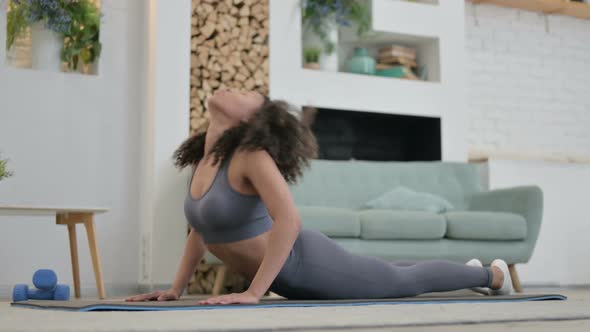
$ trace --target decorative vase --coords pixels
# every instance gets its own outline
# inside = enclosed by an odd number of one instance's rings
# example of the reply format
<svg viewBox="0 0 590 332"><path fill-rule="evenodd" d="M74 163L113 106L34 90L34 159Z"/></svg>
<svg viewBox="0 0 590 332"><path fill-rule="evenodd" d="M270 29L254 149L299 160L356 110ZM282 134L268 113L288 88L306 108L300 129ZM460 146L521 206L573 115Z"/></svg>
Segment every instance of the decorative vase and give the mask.
<svg viewBox="0 0 590 332"><path fill-rule="evenodd" d="M32 68L35 69L57 72L61 71L61 54L63 47L63 38L60 34L45 28L44 21L38 21L31 25L31 48Z"/></svg>
<svg viewBox="0 0 590 332"><path fill-rule="evenodd" d="M328 54L327 52L322 52L319 63L322 70L330 71L334 71L334 72L338 71L338 26L335 22L330 24L331 28L327 35L328 40L334 45L332 52Z"/></svg>
<svg viewBox="0 0 590 332"><path fill-rule="evenodd" d="M324 50L320 56L319 60L320 68L327 71L338 71L338 24L334 21L329 23L330 28L327 34L327 38L334 46L332 52L328 54L325 50L324 44L311 27L307 26L304 31L303 42L303 47L308 48L312 47L317 48Z"/></svg>
<svg viewBox="0 0 590 332"><path fill-rule="evenodd" d="M367 48L359 47L354 48L354 54L349 60L347 64L347 71L353 73L361 74L374 75L376 70L376 63L375 59L369 56Z"/></svg>

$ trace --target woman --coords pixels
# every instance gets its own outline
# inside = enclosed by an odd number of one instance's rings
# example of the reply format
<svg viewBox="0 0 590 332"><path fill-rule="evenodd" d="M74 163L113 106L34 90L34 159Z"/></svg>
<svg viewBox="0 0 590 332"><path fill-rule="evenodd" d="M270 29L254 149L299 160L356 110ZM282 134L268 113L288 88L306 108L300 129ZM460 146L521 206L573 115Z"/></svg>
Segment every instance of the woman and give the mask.
<svg viewBox="0 0 590 332"><path fill-rule="evenodd" d="M199 304L258 303L268 289L290 299L321 299L388 298L413 296L427 292L447 291L471 287L481 292L495 294L510 293L512 285L505 261L496 260L490 268L484 268L478 260L472 260L467 265L446 261L431 261L411 263L395 263L374 257L357 255L349 252L320 232L302 228L301 219L288 187L288 183L294 183L310 159L317 155L316 141L309 129L287 111L287 103L271 100L256 92L241 92L221 89L208 99L210 122L206 132L194 135L182 144L175 153L176 165L181 168L191 165L195 166L185 201L185 214L191 226L182 260L171 289L130 297L127 301L164 300L175 300L179 298L207 249L225 263L228 268L242 275L250 281L249 289L244 292L211 297Z"/></svg>

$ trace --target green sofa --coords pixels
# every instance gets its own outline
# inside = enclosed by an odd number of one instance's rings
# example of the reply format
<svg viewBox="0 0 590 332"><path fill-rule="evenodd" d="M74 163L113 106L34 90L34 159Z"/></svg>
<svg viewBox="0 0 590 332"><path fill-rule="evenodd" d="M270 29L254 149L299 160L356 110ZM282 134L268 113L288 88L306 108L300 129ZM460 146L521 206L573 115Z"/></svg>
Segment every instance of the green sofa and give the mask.
<svg viewBox="0 0 590 332"><path fill-rule="evenodd" d="M499 256L511 264L528 262L532 254L539 231L542 217L542 190L537 186L522 186L483 192L477 164L454 162L390 162L314 160L300 182L292 187L292 192L299 209L305 227L318 230L329 236L346 248L355 253L377 256L390 260L420 260L440 258L463 262L477 256L486 265ZM417 191L430 193L443 197L454 206L453 210L442 213L377 209L367 210L361 208L363 204L398 185L402 185Z"/></svg>
<svg viewBox="0 0 590 332"><path fill-rule="evenodd" d="M412 260L447 259L463 263L475 257L488 265L494 258L502 258L510 264L516 287L520 289L514 264L529 262L539 233L542 218L543 198L541 189L536 185L523 186L487 191L482 189L478 164L455 162L398 162L313 160L300 182L290 188L301 215L304 228L319 230L353 253L380 257L389 260ZM405 186L415 191L432 193L448 200L453 206L452 210L440 213L421 211L378 209L361 209L363 204L398 185Z"/></svg>

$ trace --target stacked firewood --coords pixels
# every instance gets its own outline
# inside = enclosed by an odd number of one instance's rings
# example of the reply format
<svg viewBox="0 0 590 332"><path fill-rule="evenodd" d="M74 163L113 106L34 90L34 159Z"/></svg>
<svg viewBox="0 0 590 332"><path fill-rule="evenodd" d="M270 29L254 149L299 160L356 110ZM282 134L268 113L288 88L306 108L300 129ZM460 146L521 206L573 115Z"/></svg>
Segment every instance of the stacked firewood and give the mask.
<svg viewBox="0 0 590 332"><path fill-rule="evenodd" d="M206 99L216 90L221 87L226 87L258 91L268 95L269 84L268 61L269 9L268 0L192 0L193 11L192 20L191 89L191 130L198 130L206 123L208 117Z"/></svg>
<svg viewBox="0 0 590 332"><path fill-rule="evenodd" d="M188 294L212 294L215 282L221 265L214 265L207 263L205 259L202 259L198 266L195 274L189 284L188 289ZM238 293L246 291L250 284L245 278L238 274L228 271L223 281L222 280L221 294L230 293Z"/></svg>
<svg viewBox="0 0 590 332"><path fill-rule="evenodd" d="M192 0L191 77L191 119L190 128L192 133L203 129L208 120L206 99L221 87L255 90L265 94L269 93L269 50L268 46L269 24L269 0ZM221 293L244 292L249 285L248 281L239 275L230 271L220 273L221 265L209 264L204 258L200 263L188 289L189 294L211 294L218 275L223 275Z"/></svg>

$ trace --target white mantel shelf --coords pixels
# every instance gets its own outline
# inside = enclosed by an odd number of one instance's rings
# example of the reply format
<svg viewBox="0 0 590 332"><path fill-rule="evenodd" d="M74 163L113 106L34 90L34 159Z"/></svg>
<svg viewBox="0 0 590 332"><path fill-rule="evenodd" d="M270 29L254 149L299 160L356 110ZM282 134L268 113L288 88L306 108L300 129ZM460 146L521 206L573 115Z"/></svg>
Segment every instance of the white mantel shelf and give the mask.
<svg viewBox="0 0 590 332"><path fill-rule="evenodd" d="M300 105L312 105L319 107L334 108L357 111L369 111L379 113L385 113L405 115L436 117L441 117L443 110L440 106L444 104L444 90L440 83L373 76L339 72L331 72L300 68L297 74L297 79L307 82L306 88L294 91L286 91L282 92L289 95L289 101ZM351 94L345 95L343 91L355 91ZM388 102L383 102L384 98ZM281 94L280 90L276 93ZM313 91L318 93L309 93Z"/></svg>

